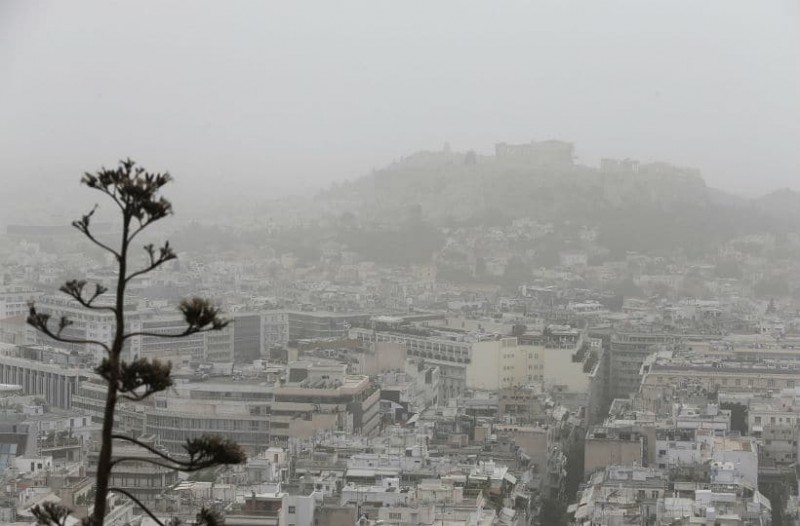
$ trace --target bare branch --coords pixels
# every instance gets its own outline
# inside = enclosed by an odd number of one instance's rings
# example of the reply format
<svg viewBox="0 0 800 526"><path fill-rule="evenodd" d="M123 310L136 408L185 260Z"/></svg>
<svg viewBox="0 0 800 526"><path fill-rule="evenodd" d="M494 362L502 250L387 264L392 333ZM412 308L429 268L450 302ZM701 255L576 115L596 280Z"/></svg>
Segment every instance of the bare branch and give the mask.
<svg viewBox="0 0 800 526"><path fill-rule="evenodd" d="M228 326L229 321L222 318L218 309L207 300L196 297L189 300L182 301L179 307L187 324L186 328L183 332L165 334L143 331L126 334L124 337L126 339L138 336L165 338L182 338L193 334L221 330Z"/></svg>
<svg viewBox="0 0 800 526"><path fill-rule="evenodd" d="M225 526L225 518L216 511L203 507L196 517L196 521L195 526Z"/></svg>
<svg viewBox="0 0 800 526"><path fill-rule="evenodd" d="M127 400L140 401L145 399L153 394L164 391L173 385L170 375L171 371L171 363L157 360L149 361L143 357L130 363L125 362L121 363L119 390ZM141 387L145 388L144 392L138 392Z"/></svg>
<svg viewBox="0 0 800 526"><path fill-rule="evenodd" d="M119 252L98 240L90 231L90 221L97 208L97 204L89 213L82 216L81 220L74 220L71 225L81 232L86 237L96 245L112 254L119 260L121 256Z"/></svg>
<svg viewBox="0 0 800 526"><path fill-rule="evenodd" d="M98 190L107 195L115 202L120 209L124 212L125 208L123 203L119 199L115 187L107 185L100 184L100 180L108 170L103 168L94 175L86 172L81 180L82 183L91 188Z"/></svg>
<svg viewBox="0 0 800 526"><path fill-rule="evenodd" d="M189 472L190 470L183 469L179 466L172 465L165 463L159 461L154 459L143 457L119 457L111 461L111 467L123 462L142 462L161 467L166 469L180 471L184 471Z"/></svg>
<svg viewBox="0 0 800 526"><path fill-rule="evenodd" d="M169 523L165 523L158 519L158 517L151 512L141 501L129 492L121 488L115 487L109 487L107 491L118 493L126 496L135 503L154 521L160 526L169 526Z"/></svg>
<svg viewBox="0 0 800 526"><path fill-rule="evenodd" d="M156 455L169 462L176 464L186 463L179 460L173 458L159 450L151 446L132 437L125 435L114 434L111 439L118 440L122 440L127 441L140 447ZM116 461L111 463L113 465Z"/></svg>
<svg viewBox="0 0 800 526"><path fill-rule="evenodd" d="M95 369L96 373L106 380L109 384L114 383L117 392L123 393L122 398L133 401L141 401L154 394L168 389L173 383L170 377L171 363L157 360L150 361L146 358L140 358L130 362L122 362L114 369L111 361L105 357ZM139 390L144 387L144 391Z"/></svg>
<svg viewBox="0 0 800 526"><path fill-rule="evenodd" d="M240 464L246 462L246 457L240 446L235 442L220 436L212 436L206 435L198 438L187 439L185 449L190 458L189 463L194 466L202 466L209 467L217 465L223 465Z"/></svg>
<svg viewBox="0 0 800 526"><path fill-rule="evenodd" d="M177 257L167 241L164 246L159 248L159 252L156 256L154 245L150 244L144 246L144 250L148 253L149 259L149 264L144 268L131 274L124 279L128 282L136 277L145 274L154 270L166 262L176 259Z"/></svg>
<svg viewBox="0 0 800 526"><path fill-rule="evenodd" d="M143 331L126 334L124 337L126 339L139 336L144 337L173 338L181 338L195 334L214 331L217 330L222 330L219 328L210 328L200 329L187 328L185 331L177 333L158 333Z"/></svg>
<svg viewBox="0 0 800 526"><path fill-rule="evenodd" d="M59 321L58 332L53 332L48 325L51 315L37 312L34 305L31 304L26 322L47 336L59 342L81 345L92 344L102 347L107 352L111 352L108 344L96 340L88 339L78 339L61 336L62 331L73 323L65 316L62 316Z"/></svg>
<svg viewBox="0 0 800 526"><path fill-rule="evenodd" d="M60 291L68 295L74 299L80 304L85 307L94 310L104 310L116 313L116 307L104 305L94 305L94 301L101 295L105 293L108 289L99 283L95 283L95 290L88 299L83 297L83 291L87 283L85 280L70 280L60 287Z"/></svg>
<svg viewBox="0 0 800 526"><path fill-rule="evenodd" d="M192 472L215 466L223 465L240 464L246 462L246 456L238 444L222 437L205 435L198 438L188 439L184 448L189 456L188 460L175 459L151 446L136 439L125 435L112 435L113 439L125 440L142 448L175 465L167 466L156 460L136 457L121 457L112 462L112 465L124 461L144 461L185 472Z"/></svg>
<svg viewBox="0 0 800 526"><path fill-rule="evenodd" d="M52 502L46 502L41 505L37 505L32 508L31 512L36 519L37 525L46 526L66 526L68 519L71 514L71 510L65 506Z"/></svg>

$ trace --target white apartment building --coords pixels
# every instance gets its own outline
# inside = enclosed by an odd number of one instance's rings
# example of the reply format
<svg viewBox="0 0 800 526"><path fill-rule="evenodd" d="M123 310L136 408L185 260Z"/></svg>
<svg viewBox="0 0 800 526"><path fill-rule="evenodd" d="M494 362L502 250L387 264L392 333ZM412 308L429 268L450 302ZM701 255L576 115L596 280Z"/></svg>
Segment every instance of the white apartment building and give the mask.
<svg viewBox="0 0 800 526"><path fill-rule="evenodd" d="M0 289L0 320L7 318L18 316L27 316L29 309L29 303L38 299L43 293L22 287L6 287Z"/></svg>
<svg viewBox="0 0 800 526"><path fill-rule="evenodd" d="M540 346L519 345L516 337L497 340L478 342L472 345L472 358L466 369L466 384L469 389L494 391L514 387L526 385L537 381L541 381L544 373L544 347Z"/></svg>
<svg viewBox="0 0 800 526"><path fill-rule="evenodd" d="M62 332L65 337L81 340L94 340L108 344L112 342L116 325L114 313L103 310L91 310L84 307L71 298L62 294L56 295L43 295L37 300L36 307L39 312L51 316L50 326L56 331L59 318L65 316L73 323ZM98 363L106 353L101 346L89 343L83 344L66 343L53 340L32 327L28 327L27 343L38 345L46 345L67 350L87 351L93 354ZM126 332L137 332L141 330L141 323L139 305L133 300L126 298L126 311L125 328ZM126 341L123 358L130 359L139 356L141 351L140 338L136 337ZM98 300L99 305L103 300L110 301L110 297L101 296Z"/></svg>

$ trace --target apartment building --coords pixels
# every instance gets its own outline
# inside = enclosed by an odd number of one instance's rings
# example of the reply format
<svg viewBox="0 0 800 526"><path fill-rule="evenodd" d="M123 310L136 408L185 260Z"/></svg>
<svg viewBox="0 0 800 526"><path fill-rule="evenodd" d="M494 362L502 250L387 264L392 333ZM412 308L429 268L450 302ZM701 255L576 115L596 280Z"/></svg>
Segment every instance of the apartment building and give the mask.
<svg viewBox="0 0 800 526"><path fill-rule="evenodd" d="M774 393L786 388L792 389L800 385L800 363L794 362L761 363L757 362L722 362L698 360L665 353L654 357L642 366L640 396L651 399L659 397L676 385L693 385L706 392L751 393Z"/></svg>
<svg viewBox="0 0 800 526"><path fill-rule="evenodd" d="M544 356L545 350L543 346L519 345L516 337L497 340L477 342L472 345L471 359L466 368L466 385L468 389L487 390L493 391L526 385L530 383L542 381L544 372Z"/></svg>
<svg viewBox="0 0 800 526"><path fill-rule="evenodd" d="M141 403L123 403L116 408L115 423L119 429L137 436L152 435L158 443L173 453L182 453L186 440L208 434L222 434L236 441L250 454L258 453L270 445L270 408L272 397L272 387L259 381L235 381L224 379L218 381L178 383L168 391L160 393ZM94 381L84 382L73 398L73 405L89 414L97 421L102 420L106 388L102 381L95 377Z"/></svg>
<svg viewBox="0 0 800 526"><path fill-rule="evenodd" d="M51 316L53 327L61 317L67 317L72 323L61 332L66 338L81 340L93 340L108 344L112 342L116 325L115 314L105 310L91 310L84 307L66 295L41 295L36 304L38 312ZM67 343L55 340L29 326L28 331L28 343L55 347L69 351L88 352L92 353L96 362L101 360L105 352L101 346L90 343ZM137 332L142 330L139 305L135 299L126 297L125 305L126 314L125 327L126 332ZM139 337L127 339L123 351L123 358L128 359L140 356L141 349ZM111 301L111 296L105 295L98 298L98 303Z"/></svg>
<svg viewBox="0 0 800 526"><path fill-rule="evenodd" d="M378 432L380 401L380 390L365 375L348 375L344 364L332 363L292 362L288 367L287 382L275 386L271 412L271 432L274 441L281 443L287 442L289 438L308 438L320 432L332 430L343 430L370 436Z"/></svg>
<svg viewBox="0 0 800 526"><path fill-rule="evenodd" d="M0 287L0 320L17 316L27 316L30 302L38 300L41 296L42 292L24 287L14 287L8 286L6 287Z"/></svg>
<svg viewBox="0 0 800 526"><path fill-rule="evenodd" d="M591 476L585 487L579 494L577 503L571 506L568 510L576 524L618 525L629 524L654 524L658 511L659 501L669 494L669 478L667 473L657 469L639 466L623 465L607 462L602 468Z"/></svg>
<svg viewBox="0 0 800 526"><path fill-rule="evenodd" d="M111 473L110 486L121 488L129 492L139 500L148 505L153 505L166 488L170 488L179 482L178 471L155 465L147 460L159 460L158 456L134 445L121 443L116 443L114 449L114 457L130 459L116 464ZM96 478L99 453L94 451L89 454L87 476L92 479ZM150 437L143 440L151 446L155 445L154 440Z"/></svg>
<svg viewBox="0 0 800 526"><path fill-rule="evenodd" d="M459 396L467 390L467 367L472 358L473 342L451 339L441 336L425 336L411 333L388 331L378 331L361 328L354 328L349 331L350 339L356 340L361 349L370 350L377 343L383 342L404 344L408 358L422 358L427 363L435 364L440 367L441 380L440 403Z"/></svg>
<svg viewBox="0 0 800 526"><path fill-rule="evenodd" d="M658 350L677 345L683 341L683 337L679 335L666 333L649 333L617 332L612 335L610 349L610 382L611 390L610 394L612 398L623 398L638 391L640 380L640 369L645 360L649 355Z"/></svg>

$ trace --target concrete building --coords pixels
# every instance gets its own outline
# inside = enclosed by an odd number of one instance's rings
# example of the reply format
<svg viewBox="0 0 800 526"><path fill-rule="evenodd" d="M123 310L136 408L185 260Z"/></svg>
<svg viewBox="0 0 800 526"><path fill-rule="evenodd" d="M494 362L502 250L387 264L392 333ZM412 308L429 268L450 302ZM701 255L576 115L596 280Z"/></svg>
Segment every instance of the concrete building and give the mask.
<svg viewBox="0 0 800 526"><path fill-rule="evenodd" d="M441 389L438 400L443 403L464 393L467 388L466 375L467 367L472 358L472 352L473 342L446 338L441 336L426 336L404 332L378 331L361 328L354 328L349 331L349 337L357 342L360 349L372 349L375 344L381 342L396 343L404 345L408 357L415 359L422 359L426 362L439 366L441 373Z"/></svg>
<svg viewBox="0 0 800 526"><path fill-rule="evenodd" d="M466 387L471 389L495 391L497 390L523 386L542 379L544 356L544 348L540 346L519 345L516 337L497 340L478 342L472 345L471 359L466 368Z"/></svg>
<svg viewBox="0 0 800 526"><path fill-rule="evenodd" d="M612 335L610 350L610 384L611 388L610 397L615 398L623 398L638 391L641 379L640 374L641 367L647 357L655 351L680 344L683 340L683 336L666 333L651 333L617 332Z"/></svg>
<svg viewBox="0 0 800 526"><path fill-rule="evenodd" d="M186 439L195 438L208 434L222 434L238 443L250 454L255 454L267 448L270 443L270 407L272 399L272 387L259 382L221 380L216 382L177 383L169 392L159 393L145 403L128 403L118 406L116 413L116 423L119 429L137 436L150 434L163 446L173 453L182 453ZM106 388L102 381L95 377L94 381L83 382L73 398L73 406L93 416L96 421L102 420Z"/></svg>
<svg viewBox="0 0 800 526"><path fill-rule="evenodd" d="M780 396L767 398L763 397L753 398L749 400L747 413L749 433L759 441L760 458L759 463L760 468L794 469L798 459L798 415L800 415L800 408L797 404L795 394L796 390L785 390Z"/></svg>
<svg viewBox="0 0 800 526"><path fill-rule="evenodd" d="M225 518L227 526L313 526L317 504L322 502L322 495L315 492L308 496L298 495L293 495L283 490L280 484L271 484L267 491L254 492L244 497L244 505L240 511L226 514Z"/></svg>
<svg viewBox="0 0 800 526"><path fill-rule="evenodd" d="M66 295L43 295L38 298L36 305L38 312L50 315L52 324L57 324L57 320L64 316L73 322L62 333L65 337L80 340L95 340L109 345L112 341L116 323L114 314L104 310L92 310L85 308ZM28 343L59 348L69 351L88 352L92 353L96 362L101 360L105 352L102 347L91 343L80 344L60 342L52 339L33 328L28 327ZM126 332L137 332L141 330L139 302L126 297L125 307L126 311L125 328ZM139 357L141 338L135 337L127 340L123 351L124 359ZM98 298L98 304L111 301L111 297L107 294Z"/></svg>
<svg viewBox="0 0 800 526"><path fill-rule="evenodd" d="M711 430L673 429L656 429L656 435L655 450L656 454L655 464L658 468L665 469L683 466L699 465L711 458L714 446L715 433Z"/></svg>
<svg viewBox="0 0 800 526"><path fill-rule="evenodd" d="M283 311L266 311L261 313L262 321L262 334L264 342L264 352L268 352L272 347L285 347L289 341L289 317L287 312Z"/></svg>
<svg viewBox="0 0 800 526"><path fill-rule="evenodd" d="M664 393L670 391L677 385L691 385L704 392L753 393L769 394L787 388L792 389L800 385L800 363L794 362L773 363L719 362L680 356L673 356L670 352L654 357L642 366L640 396L647 399L663 398Z"/></svg>
<svg viewBox="0 0 800 526"><path fill-rule="evenodd" d="M30 302L38 300L42 293L38 291L24 287L13 287L8 286L0 288L0 320L17 316L27 316Z"/></svg>
<svg viewBox="0 0 800 526"><path fill-rule="evenodd" d="M288 331L288 340L331 338L342 338L346 337L351 326L358 324L365 325L371 316L365 314L349 313L336 313L320 311L288 311L287 315Z"/></svg>
<svg viewBox="0 0 800 526"><path fill-rule="evenodd" d="M542 421L545 417L546 402L549 396L543 390L541 384L530 384L522 387L516 387L501 389L498 394L498 414L503 415L508 415L521 423L529 423Z"/></svg>
<svg viewBox="0 0 800 526"><path fill-rule="evenodd" d="M627 428L598 425L591 428L587 433L584 445L584 473L588 475L609 465L628 466L647 466L647 436L632 426Z"/></svg>
<svg viewBox="0 0 800 526"><path fill-rule="evenodd" d="M271 411L271 431L273 440L280 443L287 442L289 438L307 438L327 430L344 430L370 436L376 433L379 421L380 391L377 386L372 384L367 376L346 374L346 365L337 363L331 364L304 362L294 362L288 366L287 382L275 387Z"/></svg>
<svg viewBox="0 0 800 526"><path fill-rule="evenodd" d="M403 370L387 372L379 376L377 382L380 387L381 409L382 415L392 416L393 421L397 419L396 411L399 410L409 417L411 413L419 412L437 404L440 387L440 375L438 366L428 365L421 363L405 363ZM383 407L388 403L388 408Z"/></svg>
<svg viewBox="0 0 800 526"><path fill-rule="evenodd" d="M50 357L53 353L47 353L45 349L22 347L6 344L0 344L0 384L10 384L22 386L23 393L42 397L52 406L64 409L71 408L73 394L77 392L80 385L88 376L88 371L65 359L62 363L56 363L49 359L46 361L36 360L36 357Z"/></svg>
<svg viewBox="0 0 800 526"><path fill-rule="evenodd" d="M204 333L205 339L205 346L204 361L216 363L234 363L235 359L234 350L234 328L230 325L219 331L213 331Z"/></svg>
<svg viewBox="0 0 800 526"><path fill-rule="evenodd" d="M402 343L388 342L376 342L370 348L366 349L359 355L360 369L361 374L372 376L395 370L402 370L406 367L407 361L406 347Z"/></svg>
<svg viewBox="0 0 800 526"><path fill-rule="evenodd" d="M181 338L176 338L152 336L143 336L140 340L140 356L144 358L169 361L176 365L200 362L204 360L206 333L197 333ZM140 315L141 331L156 334L181 334L186 328L186 323L181 313L177 311L162 312L158 311L148 311Z"/></svg>
<svg viewBox="0 0 800 526"><path fill-rule="evenodd" d="M589 524L601 526L620 526L626 524L653 524L658 512L658 502L668 494L669 478L665 472L652 468L624 465L618 465L608 461L602 468L591 476L584 489L579 493L577 502L567 510L576 524Z"/></svg>
<svg viewBox="0 0 800 526"><path fill-rule="evenodd" d="M237 313L233 315L231 322L233 333L233 351L234 361L238 363L250 363L264 356L264 339L262 333L262 318L261 314L255 313Z"/></svg>
<svg viewBox="0 0 800 526"><path fill-rule="evenodd" d="M133 445L117 443L114 448L114 458L128 458L132 460L117 463L111 473L110 486L126 489L145 504L152 505L165 490L175 485L179 480L177 471L152 464L146 460L160 460L156 455ZM89 456L87 475L92 479L96 478L99 452L92 452ZM145 442L152 446L155 445L152 439L145 438Z"/></svg>

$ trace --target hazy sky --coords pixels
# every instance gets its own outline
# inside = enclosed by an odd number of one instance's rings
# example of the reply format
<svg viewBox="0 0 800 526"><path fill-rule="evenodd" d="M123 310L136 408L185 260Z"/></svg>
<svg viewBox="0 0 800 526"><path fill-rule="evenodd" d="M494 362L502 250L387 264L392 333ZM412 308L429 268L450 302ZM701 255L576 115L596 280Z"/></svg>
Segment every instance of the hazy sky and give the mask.
<svg viewBox="0 0 800 526"><path fill-rule="evenodd" d="M177 178L182 195L252 199L360 175L418 149L438 149L448 140L454 149L492 152L494 142L554 138L574 141L581 163L596 164L601 156L662 160L699 167L710 184L739 192L759 194L780 186L800 189L800 9L798 0L616 0L498 2L436 1L203 2L5 1L0 3L0 173L7 196L26 196L43 181L53 190L61 180L73 187L81 172L129 155L151 168L169 168ZM209 180L223 178L223 188L211 190Z"/></svg>

